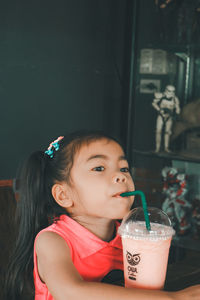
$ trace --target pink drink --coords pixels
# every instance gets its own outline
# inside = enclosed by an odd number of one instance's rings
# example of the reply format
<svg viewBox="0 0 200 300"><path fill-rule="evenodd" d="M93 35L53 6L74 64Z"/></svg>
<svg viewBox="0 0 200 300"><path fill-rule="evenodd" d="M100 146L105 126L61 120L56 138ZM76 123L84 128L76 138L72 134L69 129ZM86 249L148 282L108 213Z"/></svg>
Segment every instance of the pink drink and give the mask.
<svg viewBox="0 0 200 300"><path fill-rule="evenodd" d="M145 221L144 220L144 216L143 209L140 207L130 211L128 215L124 217L123 221L119 228L119 233L122 237L124 265L124 270L125 286L130 288L130 287L150 289L162 289L164 286L168 261L169 250L172 237L175 232L171 226L171 223L168 217L164 212L157 208L148 207L148 213L150 221L151 229L147 230Z"/></svg>
<svg viewBox="0 0 200 300"><path fill-rule="evenodd" d="M156 238L152 239L148 236L141 239L128 238L124 237L122 238L124 258L124 268L125 286L130 287L152 289L162 289L164 286L166 274L168 259L169 250L171 242L171 237L163 239ZM155 224L151 224L151 226L156 227L165 226L163 225ZM144 226L145 229L145 223Z"/></svg>

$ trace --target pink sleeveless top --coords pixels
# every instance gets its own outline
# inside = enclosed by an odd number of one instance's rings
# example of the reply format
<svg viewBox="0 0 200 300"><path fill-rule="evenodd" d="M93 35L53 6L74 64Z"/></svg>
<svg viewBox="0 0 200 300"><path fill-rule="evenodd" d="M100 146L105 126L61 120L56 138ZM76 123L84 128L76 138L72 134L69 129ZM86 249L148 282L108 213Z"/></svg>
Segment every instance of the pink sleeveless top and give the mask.
<svg viewBox="0 0 200 300"><path fill-rule="evenodd" d="M76 268L82 277L86 281L101 281L113 270L119 270L123 271L123 259L121 239L118 234L112 241L108 242L103 241L97 237L92 233L75 221L66 215L61 215L59 220L54 223L37 234L35 241L41 232L48 231L52 231L60 235L65 240L69 247L71 252L71 257L74 264ZM33 270L35 289L35 300L53 300L53 298L49 292L47 286L41 281L38 273L36 252L34 247L34 272ZM118 227L120 223L116 222L116 230Z"/></svg>

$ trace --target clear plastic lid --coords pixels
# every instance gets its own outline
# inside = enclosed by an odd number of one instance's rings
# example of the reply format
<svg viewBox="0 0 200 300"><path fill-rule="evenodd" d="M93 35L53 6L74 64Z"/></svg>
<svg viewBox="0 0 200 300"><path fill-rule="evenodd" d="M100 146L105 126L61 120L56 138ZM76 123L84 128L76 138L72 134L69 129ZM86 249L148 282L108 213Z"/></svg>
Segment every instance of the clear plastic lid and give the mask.
<svg viewBox="0 0 200 300"><path fill-rule="evenodd" d="M154 207L148 207L148 212L151 228L150 232L147 230L145 221L144 212L142 207L139 207L132 210L124 217L120 226L118 229L118 233L123 237L138 239L167 239L175 234L175 232L171 225L171 221L166 213L159 209Z"/></svg>

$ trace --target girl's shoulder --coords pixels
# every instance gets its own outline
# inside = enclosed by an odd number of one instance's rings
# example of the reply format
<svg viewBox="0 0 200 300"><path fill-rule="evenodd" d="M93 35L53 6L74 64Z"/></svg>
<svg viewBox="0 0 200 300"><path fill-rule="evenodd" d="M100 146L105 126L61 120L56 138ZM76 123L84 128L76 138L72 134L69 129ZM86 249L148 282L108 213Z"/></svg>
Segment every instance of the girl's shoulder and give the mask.
<svg viewBox="0 0 200 300"><path fill-rule="evenodd" d="M65 239L66 241L67 237L67 221L71 222L69 221L70 217L62 215L57 219L52 223L52 224L47 227L43 229L36 235L35 240L35 244L39 238L40 241L44 239L48 241L49 240L54 241L52 240L57 240L59 236Z"/></svg>
<svg viewBox="0 0 200 300"><path fill-rule="evenodd" d="M51 248L51 249L55 247L66 247L66 243L62 236L55 232L54 231L42 230L37 236L35 240L35 249L36 253L46 252L47 250Z"/></svg>

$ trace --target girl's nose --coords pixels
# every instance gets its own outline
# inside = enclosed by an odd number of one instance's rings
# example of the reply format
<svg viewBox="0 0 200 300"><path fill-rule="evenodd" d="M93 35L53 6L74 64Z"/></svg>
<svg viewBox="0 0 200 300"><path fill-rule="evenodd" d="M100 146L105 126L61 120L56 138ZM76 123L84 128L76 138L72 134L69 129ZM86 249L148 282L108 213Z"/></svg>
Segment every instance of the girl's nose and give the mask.
<svg viewBox="0 0 200 300"><path fill-rule="evenodd" d="M126 182L126 176L122 173L116 173L113 177L113 182L116 183L122 183Z"/></svg>

